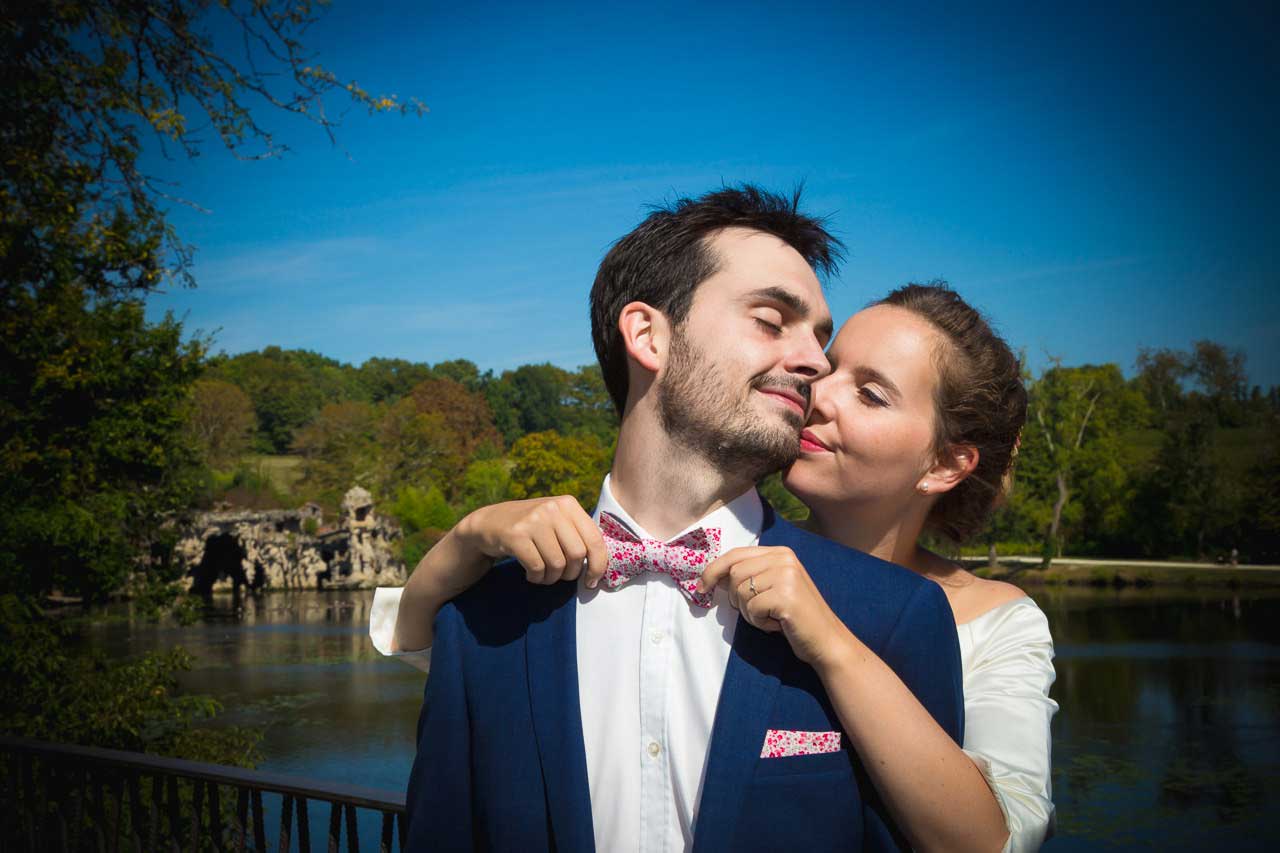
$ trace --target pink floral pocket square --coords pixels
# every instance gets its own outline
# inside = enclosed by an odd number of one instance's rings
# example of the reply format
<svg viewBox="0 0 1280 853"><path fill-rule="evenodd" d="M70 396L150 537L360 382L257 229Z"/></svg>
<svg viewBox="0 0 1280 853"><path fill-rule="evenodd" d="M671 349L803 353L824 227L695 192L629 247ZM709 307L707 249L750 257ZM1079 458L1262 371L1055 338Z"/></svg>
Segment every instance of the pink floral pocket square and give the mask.
<svg viewBox="0 0 1280 853"><path fill-rule="evenodd" d="M760 758L777 758L838 752L841 747L841 733L837 731L825 732L814 732L772 729L767 731Z"/></svg>

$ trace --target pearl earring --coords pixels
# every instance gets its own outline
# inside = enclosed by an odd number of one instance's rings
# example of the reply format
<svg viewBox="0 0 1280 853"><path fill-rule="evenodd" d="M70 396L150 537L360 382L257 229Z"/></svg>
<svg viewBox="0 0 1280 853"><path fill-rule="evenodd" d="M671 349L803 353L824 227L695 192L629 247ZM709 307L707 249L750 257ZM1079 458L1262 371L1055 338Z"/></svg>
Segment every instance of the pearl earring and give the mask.
<svg viewBox="0 0 1280 853"><path fill-rule="evenodd" d="M922 494L927 494L929 490L929 484L926 482L919 484L918 489Z"/></svg>

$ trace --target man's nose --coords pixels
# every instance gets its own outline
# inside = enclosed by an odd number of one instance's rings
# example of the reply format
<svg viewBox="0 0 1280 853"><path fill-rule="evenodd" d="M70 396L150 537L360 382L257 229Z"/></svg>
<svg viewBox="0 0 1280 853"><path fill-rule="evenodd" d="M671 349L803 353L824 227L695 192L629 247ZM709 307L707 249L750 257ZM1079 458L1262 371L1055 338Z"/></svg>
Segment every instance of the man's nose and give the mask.
<svg viewBox="0 0 1280 853"><path fill-rule="evenodd" d="M830 364L822 346L815 334L808 334L799 339L796 346L788 353L788 360L785 366L789 372L806 377L808 381L812 382L830 373Z"/></svg>

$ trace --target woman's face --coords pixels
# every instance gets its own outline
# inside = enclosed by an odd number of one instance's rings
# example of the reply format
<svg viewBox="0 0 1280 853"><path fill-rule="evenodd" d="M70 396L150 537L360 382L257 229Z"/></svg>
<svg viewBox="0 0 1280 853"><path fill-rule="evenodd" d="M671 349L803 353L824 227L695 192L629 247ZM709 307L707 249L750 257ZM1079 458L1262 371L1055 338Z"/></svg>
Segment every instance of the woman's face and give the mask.
<svg viewBox="0 0 1280 853"><path fill-rule="evenodd" d="M934 464L935 392L938 377L933 355L941 337L931 325L907 310L880 304L856 313L844 324L828 350L833 372L812 385L812 407L802 439L802 455L787 471L783 480L787 488L807 503L833 503L844 504L888 501L887 510L909 500Z"/></svg>

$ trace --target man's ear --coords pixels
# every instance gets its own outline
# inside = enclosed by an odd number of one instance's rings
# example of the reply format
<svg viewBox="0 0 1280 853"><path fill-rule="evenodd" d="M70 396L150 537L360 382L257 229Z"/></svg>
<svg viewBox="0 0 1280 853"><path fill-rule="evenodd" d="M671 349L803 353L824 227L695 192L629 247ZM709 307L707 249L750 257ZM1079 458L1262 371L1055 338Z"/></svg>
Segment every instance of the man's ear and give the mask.
<svg viewBox="0 0 1280 853"><path fill-rule="evenodd" d="M670 327L666 316L659 310L644 302L634 301L624 306L619 315L618 325L627 354L641 367L656 376L666 362L670 339Z"/></svg>
<svg viewBox="0 0 1280 853"><path fill-rule="evenodd" d="M930 495L943 493L951 490L970 475L977 466L980 456L978 449L973 445L958 444L948 446L939 456L934 465L921 479L921 483L928 486L921 490Z"/></svg>

